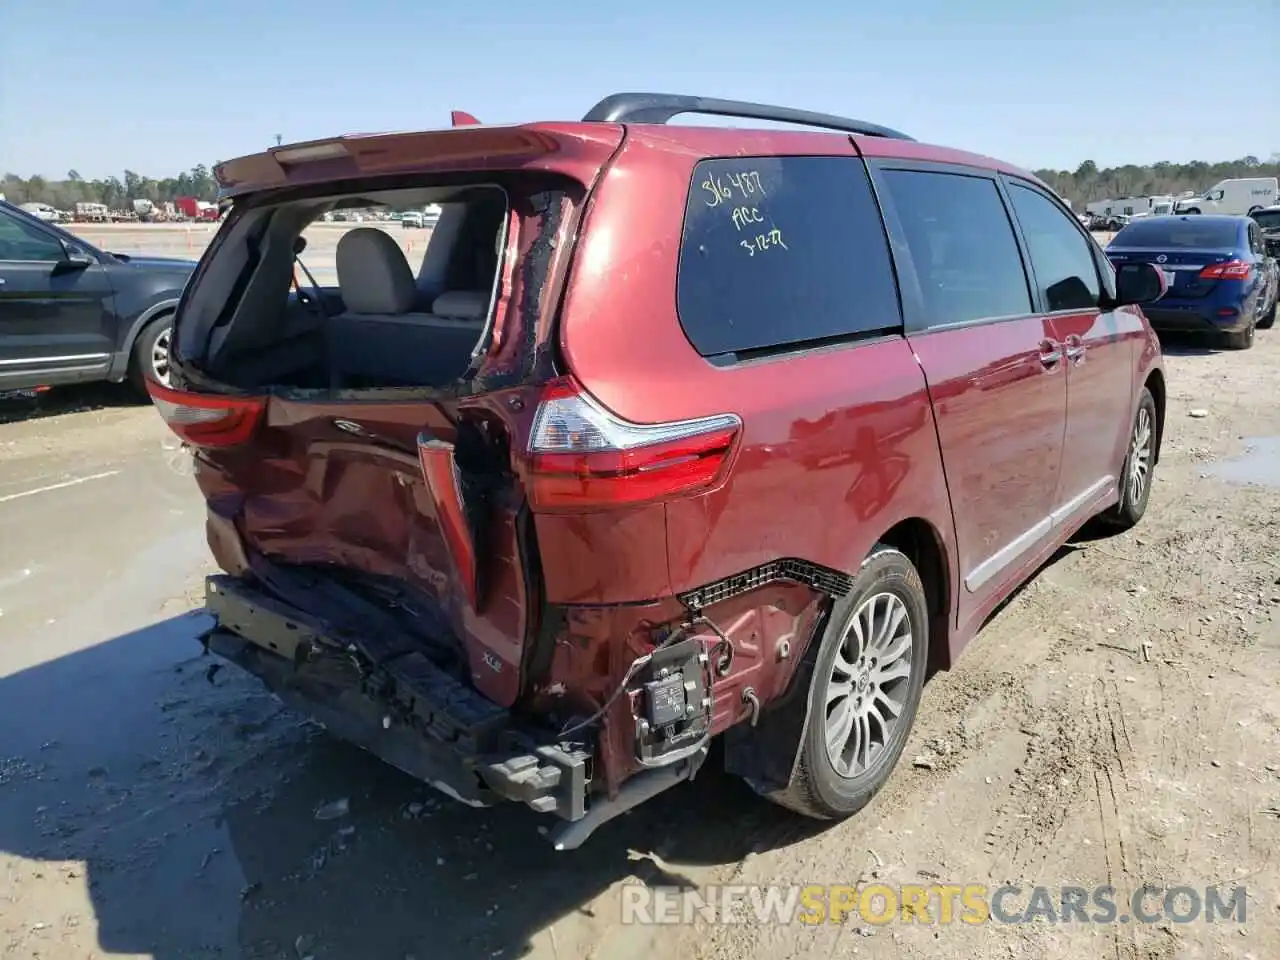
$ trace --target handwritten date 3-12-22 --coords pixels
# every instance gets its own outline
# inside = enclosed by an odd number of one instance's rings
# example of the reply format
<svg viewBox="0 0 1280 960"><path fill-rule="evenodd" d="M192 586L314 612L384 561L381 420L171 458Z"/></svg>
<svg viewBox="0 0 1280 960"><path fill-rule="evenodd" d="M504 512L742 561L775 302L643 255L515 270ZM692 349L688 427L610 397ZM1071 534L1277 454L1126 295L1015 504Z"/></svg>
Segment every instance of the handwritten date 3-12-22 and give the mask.
<svg viewBox="0 0 1280 960"><path fill-rule="evenodd" d="M751 234L739 240L739 245L752 256L774 249L789 249L778 226L765 227L767 220L757 203L768 195L758 171L753 170L726 174L722 176L710 175L700 184L706 195L703 200L710 209L726 206L735 229L740 233L747 231Z"/></svg>
<svg viewBox="0 0 1280 960"><path fill-rule="evenodd" d="M775 248L789 249L783 239L780 229L772 228L768 232L759 234L740 240L740 245L747 250L749 256L753 256Z"/></svg>

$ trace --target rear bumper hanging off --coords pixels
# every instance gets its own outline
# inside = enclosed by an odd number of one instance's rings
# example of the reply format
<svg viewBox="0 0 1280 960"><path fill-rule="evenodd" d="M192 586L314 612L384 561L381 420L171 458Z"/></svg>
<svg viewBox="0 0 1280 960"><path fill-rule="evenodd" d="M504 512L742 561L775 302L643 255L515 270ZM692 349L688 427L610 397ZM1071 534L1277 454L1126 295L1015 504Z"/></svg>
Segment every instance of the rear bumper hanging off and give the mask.
<svg viewBox="0 0 1280 960"><path fill-rule="evenodd" d="M591 751L588 744L560 742L520 721L438 667L419 651L408 651L377 660L371 655L378 641L330 637L306 615L240 579L219 574L206 580L206 607L217 623L204 637L206 648L255 675L290 707L320 723L334 735L358 745L406 773L471 806L486 807L504 800L520 801L539 813L552 814L566 822L551 835L557 849L576 849L596 827L664 789L695 774L706 753L664 769L646 771L632 778L615 800L591 796Z"/></svg>

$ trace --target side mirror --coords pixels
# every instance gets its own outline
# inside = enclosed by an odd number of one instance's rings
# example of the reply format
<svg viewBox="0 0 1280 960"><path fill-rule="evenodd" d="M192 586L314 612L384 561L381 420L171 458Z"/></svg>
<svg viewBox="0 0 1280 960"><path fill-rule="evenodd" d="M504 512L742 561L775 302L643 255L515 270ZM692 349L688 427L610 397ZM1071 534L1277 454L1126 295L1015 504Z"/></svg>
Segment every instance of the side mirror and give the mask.
<svg viewBox="0 0 1280 960"><path fill-rule="evenodd" d="M85 269L96 264L97 260L82 249L72 244L65 244L64 249L64 257L59 266L63 272L71 272Z"/></svg>
<svg viewBox="0 0 1280 960"><path fill-rule="evenodd" d="M1156 301L1164 296L1168 288L1164 273L1153 265L1148 263L1127 263L1119 266L1116 271L1116 306L1139 305Z"/></svg>

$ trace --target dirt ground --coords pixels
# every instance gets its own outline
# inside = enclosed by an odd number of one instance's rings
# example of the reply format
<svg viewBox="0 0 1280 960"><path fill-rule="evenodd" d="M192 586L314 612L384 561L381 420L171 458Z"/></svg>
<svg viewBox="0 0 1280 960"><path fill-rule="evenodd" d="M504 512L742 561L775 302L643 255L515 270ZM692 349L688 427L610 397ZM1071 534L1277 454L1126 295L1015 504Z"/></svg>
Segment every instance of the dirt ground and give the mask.
<svg viewBox="0 0 1280 960"><path fill-rule="evenodd" d="M849 957L990 960L1175 960L1280 957L1280 457L1280 332L1262 332L1250 352L1221 352L1186 341L1167 345L1169 404L1165 445L1147 516L1135 531L1107 539L1085 534L1069 545L991 620L951 671L932 678L902 764L867 810L839 825L814 826L758 800L742 785L711 770L598 832L580 852L557 855L537 834L537 816L513 807L480 813L461 807L298 721L246 678L198 656L200 578L207 569L198 502L153 411L114 394L58 395L42 410L0 408L0 509L0 955L9 958L511 958L625 960L652 955L743 960ZM637 879L649 885L919 883L1115 886L1122 896L1142 886L1244 885L1249 892L1246 923L1056 924L622 925L621 886Z"/></svg>

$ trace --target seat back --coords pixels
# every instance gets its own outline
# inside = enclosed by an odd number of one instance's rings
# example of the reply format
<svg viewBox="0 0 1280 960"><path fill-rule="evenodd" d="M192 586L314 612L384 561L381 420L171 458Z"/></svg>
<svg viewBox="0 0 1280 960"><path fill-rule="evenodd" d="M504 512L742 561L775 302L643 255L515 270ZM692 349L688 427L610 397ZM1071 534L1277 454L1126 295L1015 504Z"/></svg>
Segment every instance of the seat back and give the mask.
<svg viewBox="0 0 1280 960"><path fill-rule="evenodd" d="M331 320L330 337L331 359L339 384L417 385L436 386L450 382L465 373L472 352L481 335L489 299L488 292L456 291L437 296L431 313L415 312L419 295L410 267L400 247L390 235L377 228L359 228L348 231L338 243L337 258L338 283L346 310Z"/></svg>

